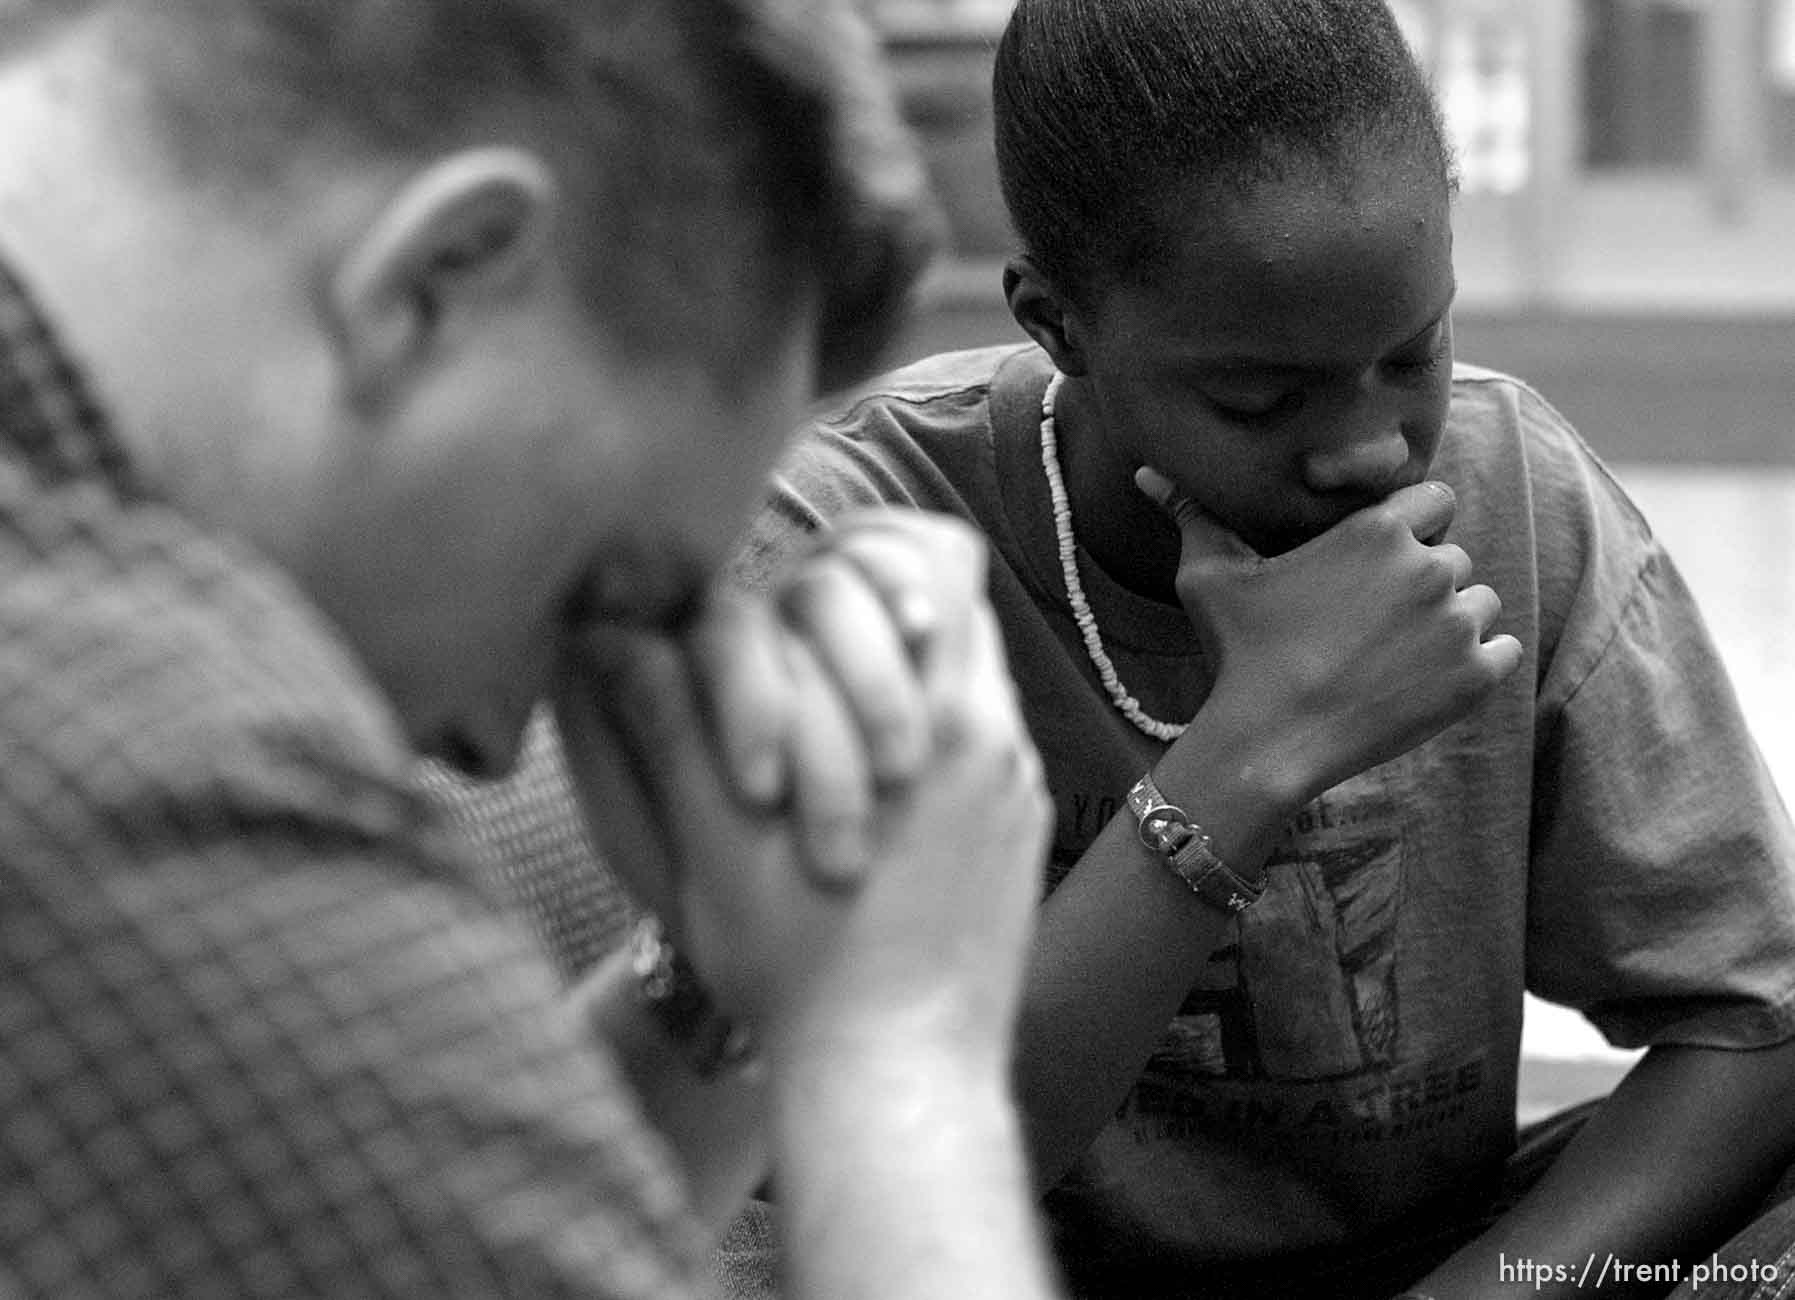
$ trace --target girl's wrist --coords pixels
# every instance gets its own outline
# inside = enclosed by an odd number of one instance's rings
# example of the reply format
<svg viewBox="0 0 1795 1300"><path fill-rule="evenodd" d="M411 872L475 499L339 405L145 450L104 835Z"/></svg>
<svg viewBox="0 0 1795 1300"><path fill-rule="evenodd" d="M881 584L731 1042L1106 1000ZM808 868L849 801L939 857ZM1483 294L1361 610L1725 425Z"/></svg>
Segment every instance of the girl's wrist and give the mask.
<svg viewBox="0 0 1795 1300"><path fill-rule="evenodd" d="M1245 711L1237 711L1211 697L1185 733L1154 766L1156 777L1168 796L1200 821L1225 860L1256 869L1286 823L1309 801L1312 779L1300 762L1300 747L1284 743L1278 734Z"/></svg>

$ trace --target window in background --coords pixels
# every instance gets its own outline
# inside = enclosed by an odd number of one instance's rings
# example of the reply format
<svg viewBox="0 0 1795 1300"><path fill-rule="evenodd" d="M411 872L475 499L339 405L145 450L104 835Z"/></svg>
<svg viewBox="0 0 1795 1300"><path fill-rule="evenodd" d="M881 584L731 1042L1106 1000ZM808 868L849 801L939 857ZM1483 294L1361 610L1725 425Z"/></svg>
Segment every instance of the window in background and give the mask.
<svg viewBox="0 0 1795 1300"><path fill-rule="evenodd" d="M1433 77L1456 154L1462 194L1514 194L1526 187L1531 169L1531 93L1525 13L1497 0L1392 0L1391 8L1416 54Z"/></svg>
<svg viewBox="0 0 1795 1300"><path fill-rule="evenodd" d="M1795 259L1788 256L1788 231L1795 228L1795 0L1388 0L1435 83L1458 156L1461 184L1455 223L1462 306L1489 312L1748 314L1755 319L1795 315ZM998 196L990 145L989 71L992 48L1013 0L860 0L886 37L902 98L949 216L953 257L966 271L966 292L994 296L992 263L1007 255L1013 242ZM1728 351L1699 333L1691 345L1726 358Z"/></svg>
<svg viewBox="0 0 1795 1300"><path fill-rule="evenodd" d="M1742 130L1761 133L1760 169L1784 173L1795 171L1795 0L1723 0L1730 11L1740 14L1745 36L1733 57L1714 57L1703 45L1719 38L1711 30L1721 6L1701 0L1583 0L1583 156L1589 170L1699 169L1703 162L1703 114L1716 111L1717 92L1738 89L1745 116L1740 125L1721 131L1729 139ZM1728 84L1704 85L1704 78Z"/></svg>
<svg viewBox="0 0 1795 1300"><path fill-rule="evenodd" d="M1443 30L1436 56L1436 79L1443 110L1458 153L1461 186L1466 192L1517 193L1527 185L1531 161L1530 135L1531 123L1527 33L1511 11L1492 9L1467 14Z"/></svg>
<svg viewBox="0 0 1795 1300"><path fill-rule="evenodd" d="M1780 172L1795 171L1795 0L1770 0L1765 17L1765 88L1767 99L1767 131L1771 165Z"/></svg>
<svg viewBox="0 0 1795 1300"><path fill-rule="evenodd" d="M1591 170L1697 167L1700 157L1701 0L1584 0L1583 90L1584 164Z"/></svg>

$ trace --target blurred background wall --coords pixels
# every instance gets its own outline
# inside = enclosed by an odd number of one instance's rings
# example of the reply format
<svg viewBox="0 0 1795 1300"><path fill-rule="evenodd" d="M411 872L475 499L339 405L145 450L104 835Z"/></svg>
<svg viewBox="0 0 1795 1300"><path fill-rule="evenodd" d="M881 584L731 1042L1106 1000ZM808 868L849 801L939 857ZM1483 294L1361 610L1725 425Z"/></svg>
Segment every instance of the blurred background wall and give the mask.
<svg viewBox="0 0 1795 1300"><path fill-rule="evenodd" d="M1435 81L1458 151L1463 183L1455 218L1460 294L1454 316L1459 356L1526 377L1571 418L1638 500L1695 589L1785 801L1795 790L1795 0L1394 0L1392 6ZM990 143L989 63L1011 0L867 0L889 46L904 102L950 214L954 246L927 282L903 356L1022 338L1000 301L999 272L1011 240L995 182ZM1530 1002L1522 1090L1523 1118L1611 1085L1625 1061L1571 1014Z"/></svg>

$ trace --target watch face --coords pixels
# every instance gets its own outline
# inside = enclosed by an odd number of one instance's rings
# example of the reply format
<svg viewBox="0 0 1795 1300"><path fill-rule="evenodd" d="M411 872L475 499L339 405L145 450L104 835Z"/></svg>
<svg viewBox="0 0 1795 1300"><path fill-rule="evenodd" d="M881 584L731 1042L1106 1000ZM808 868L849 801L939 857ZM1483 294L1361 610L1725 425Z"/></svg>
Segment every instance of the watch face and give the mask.
<svg viewBox="0 0 1795 1300"><path fill-rule="evenodd" d="M1208 837L1181 808L1167 802L1148 773L1129 790L1126 802L1139 819L1138 833L1142 844L1164 856L1172 870L1206 901L1234 916L1250 907L1264 891L1264 885L1244 879L1216 857Z"/></svg>
<svg viewBox="0 0 1795 1300"><path fill-rule="evenodd" d="M1172 855L1188 840L1195 830L1182 811L1174 806L1162 804L1142 815L1138 832L1143 843L1163 854Z"/></svg>
<svg viewBox="0 0 1795 1300"><path fill-rule="evenodd" d="M1128 804L1139 820L1138 832L1140 840L1146 847L1167 855L1175 852L1197 831L1185 811L1168 802L1153 781L1151 774L1146 774L1130 789L1127 796Z"/></svg>

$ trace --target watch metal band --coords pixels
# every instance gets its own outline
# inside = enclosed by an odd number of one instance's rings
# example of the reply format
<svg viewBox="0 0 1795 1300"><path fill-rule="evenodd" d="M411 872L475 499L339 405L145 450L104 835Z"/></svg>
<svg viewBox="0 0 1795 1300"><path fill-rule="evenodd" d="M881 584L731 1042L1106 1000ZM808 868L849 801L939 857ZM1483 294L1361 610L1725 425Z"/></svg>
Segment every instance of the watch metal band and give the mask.
<svg viewBox="0 0 1795 1300"><path fill-rule="evenodd" d="M1171 870L1205 901L1229 913L1238 915L1264 894L1264 884L1235 872L1215 853L1210 837L1183 809L1167 801L1148 772L1130 789L1126 800L1138 820L1138 832L1143 844L1161 855Z"/></svg>

